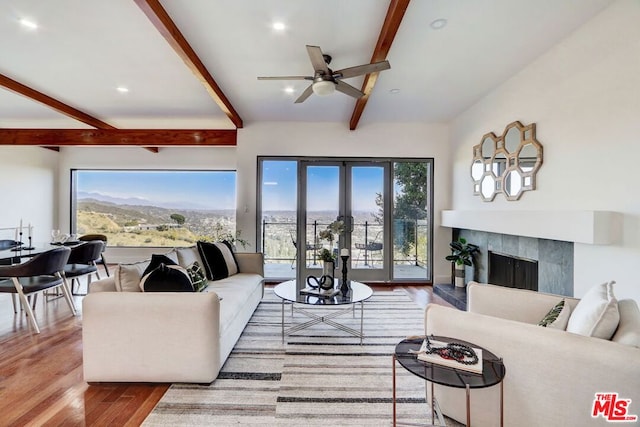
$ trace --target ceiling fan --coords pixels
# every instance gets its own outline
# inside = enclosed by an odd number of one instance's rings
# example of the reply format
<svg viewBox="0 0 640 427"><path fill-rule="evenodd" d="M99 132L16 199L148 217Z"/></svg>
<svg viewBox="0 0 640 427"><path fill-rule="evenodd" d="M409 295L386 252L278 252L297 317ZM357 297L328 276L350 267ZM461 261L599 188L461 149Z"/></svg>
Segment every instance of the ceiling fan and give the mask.
<svg viewBox="0 0 640 427"><path fill-rule="evenodd" d="M300 103L304 101L313 93L321 96L331 94L336 90L350 96L357 98L364 96L364 93L358 89L342 81L342 79L349 78L380 71L386 70L391 68L388 61L382 61L370 64L365 64L334 71L328 67L332 59L330 55L323 54L321 48L317 46L306 45L307 51L314 69L314 76L289 76L267 77L258 77L258 80L308 80L313 81L296 100L295 103Z"/></svg>

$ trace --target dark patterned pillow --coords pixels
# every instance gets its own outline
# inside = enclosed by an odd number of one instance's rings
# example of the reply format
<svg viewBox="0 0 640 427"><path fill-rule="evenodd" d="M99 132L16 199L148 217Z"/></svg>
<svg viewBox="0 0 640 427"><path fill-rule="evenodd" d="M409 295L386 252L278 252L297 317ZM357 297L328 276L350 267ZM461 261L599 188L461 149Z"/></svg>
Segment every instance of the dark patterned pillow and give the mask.
<svg viewBox="0 0 640 427"><path fill-rule="evenodd" d="M143 292L194 292L194 288L188 274L184 268L176 265L166 265L162 262L156 269L143 276L139 286Z"/></svg>
<svg viewBox="0 0 640 427"><path fill-rule="evenodd" d="M568 306L565 308L565 300L563 299L554 306L543 318L538 324L538 326L548 327L556 329L560 329L565 330L570 311Z"/></svg>
<svg viewBox="0 0 640 427"><path fill-rule="evenodd" d="M192 284L196 292L200 292L207 288L208 284L204 271L200 265L196 260L190 265L186 269L189 276Z"/></svg>
<svg viewBox="0 0 640 427"><path fill-rule="evenodd" d="M213 243L198 241L197 244L198 250L204 263L204 267L206 276L209 280L219 280L238 273L239 269L230 243L226 241Z"/></svg>
<svg viewBox="0 0 640 427"><path fill-rule="evenodd" d="M177 263L170 258L165 255L157 254L153 254L151 260L149 264L143 273L143 277L145 276L157 268L162 264L167 265L165 266L172 265L177 265Z"/></svg>

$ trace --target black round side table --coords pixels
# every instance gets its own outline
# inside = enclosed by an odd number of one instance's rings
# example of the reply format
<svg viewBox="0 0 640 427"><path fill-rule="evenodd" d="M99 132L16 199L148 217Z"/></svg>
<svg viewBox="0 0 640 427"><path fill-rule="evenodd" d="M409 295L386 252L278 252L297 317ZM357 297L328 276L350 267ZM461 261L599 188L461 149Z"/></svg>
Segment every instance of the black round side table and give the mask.
<svg viewBox="0 0 640 427"><path fill-rule="evenodd" d="M397 344L393 357L393 425L396 426L396 361L404 368L413 374L431 383L431 399L432 425L435 420L435 409L434 383L449 387L462 388L466 389L466 426L471 427L470 406L470 389L490 387L500 383L500 425L503 426L503 382L506 372L502 359L491 352L475 344L454 338L438 336L429 337L437 341L461 343L482 350L482 359L483 367L482 374L470 372L466 370L457 369L417 359L415 352L419 350L425 337L408 338Z"/></svg>

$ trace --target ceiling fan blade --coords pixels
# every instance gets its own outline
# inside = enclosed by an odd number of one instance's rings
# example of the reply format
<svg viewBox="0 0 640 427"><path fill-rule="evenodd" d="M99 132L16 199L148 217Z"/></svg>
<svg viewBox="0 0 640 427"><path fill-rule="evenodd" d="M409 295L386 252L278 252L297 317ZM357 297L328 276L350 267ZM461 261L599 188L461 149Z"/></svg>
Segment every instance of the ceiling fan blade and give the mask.
<svg viewBox="0 0 640 427"><path fill-rule="evenodd" d="M341 70L334 71L333 75L335 79L336 78L348 78L381 71L386 70L391 68L389 62L385 60L379 62L346 68Z"/></svg>
<svg viewBox="0 0 640 427"><path fill-rule="evenodd" d="M276 76L274 77L257 77L258 80L313 80L313 76Z"/></svg>
<svg viewBox="0 0 640 427"><path fill-rule="evenodd" d="M312 85L309 85L303 92L296 100L295 103L301 103L305 101L313 92Z"/></svg>
<svg viewBox="0 0 640 427"><path fill-rule="evenodd" d="M324 73L324 74L328 76L331 74L328 67L323 55L321 48L317 46L306 45L307 51L314 69L316 72L320 71Z"/></svg>
<svg viewBox="0 0 640 427"><path fill-rule="evenodd" d="M347 95L351 96L355 98L361 98L365 94L356 88L340 80L336 80L336 90L337 90Z"/></svg>

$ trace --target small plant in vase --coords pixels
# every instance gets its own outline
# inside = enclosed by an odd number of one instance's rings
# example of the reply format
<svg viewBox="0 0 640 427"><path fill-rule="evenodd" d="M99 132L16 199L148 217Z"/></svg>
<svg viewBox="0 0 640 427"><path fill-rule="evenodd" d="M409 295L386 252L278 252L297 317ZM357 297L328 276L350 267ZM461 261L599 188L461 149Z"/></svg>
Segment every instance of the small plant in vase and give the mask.
<svg viewBox="0 0 640 427"><path fill-rule="evenodd" d="M319 253L318 257L323 263L323 275L328 275L334 277L335 260L336 258L332 251L326 248L322 248Z"/></svg>
<svg viewBox="0 0 640 427"><path fill-rule="evenodd" d="M465 266L473 266L473 255L479 251L479 246L469 243L463 238L459 238L458 240L450 243L450 247L452 252L451 255L446 256L446 260L450 261L453 263L455 271L454 278L455 276L455 285L459 287L465 287Z"/></svg>
<svg viewBox="0 0 640 427"><path fill-rule="evenodd" d="M337 257L337 249L334 249L334 242L338 236L344 232L344 222L337 220L329 224L326 229L319 232L318 236L320 240L326 240L329 244L329 248L322 248L319 253L319 258L323 263L323 275L328 275L334 278L335 261Z"/></svg>

